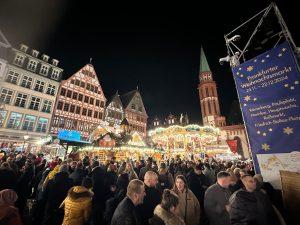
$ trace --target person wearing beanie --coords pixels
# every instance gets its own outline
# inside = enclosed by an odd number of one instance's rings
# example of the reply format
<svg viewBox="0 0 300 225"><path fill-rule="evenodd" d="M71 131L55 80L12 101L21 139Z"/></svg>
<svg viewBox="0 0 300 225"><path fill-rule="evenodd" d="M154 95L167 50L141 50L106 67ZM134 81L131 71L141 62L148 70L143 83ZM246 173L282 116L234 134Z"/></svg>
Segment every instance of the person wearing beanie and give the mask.
<svg viewBox="0 0 300 225"><path fill-rule="evenodd" d="M89 219L91 213L92 203L92 199L93 193L90 192L86 187L80 186L74 186L68 191L68 195L62 203L60 207L64 209L64 216L62 225L82 225L86 223Z"/></svg>
<svg viewBox="0 0 300 225"><path fill-rule="evenodd" d="M0 192L0 224L13 225L22 225L22 224L18 210L18 208L14 207L14 205L18 198L16 192L11 189L5 189L1 191Z"/></svg>
<svg viewBox="0 0 300 225"><path fill-rule="evenodd" d="M62 213L58 210L61 203L66 197L69 189L73 186L73 181L70 177L69 179L68 169L68 165L64 164L59 167L58 172L54 176L53 178L49 180L44 190L43 197L43 201L45 202L45 206L44 219L43 224L60 224L62 221L63 217Z"/></svg>

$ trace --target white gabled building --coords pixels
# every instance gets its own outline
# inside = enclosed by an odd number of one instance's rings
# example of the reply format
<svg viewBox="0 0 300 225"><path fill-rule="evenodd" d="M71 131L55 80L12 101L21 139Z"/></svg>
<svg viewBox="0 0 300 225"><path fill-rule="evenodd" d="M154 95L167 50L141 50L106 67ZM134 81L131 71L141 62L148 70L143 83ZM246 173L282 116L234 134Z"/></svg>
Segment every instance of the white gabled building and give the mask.
<svg viewBox="0 0 300 225"><path fill-rule="evenodd" d="M3 49L4 44L0 42L1 50L5 50L6 54L0 54L0 61L1 65L0 72L0 103L1 107L0 126L0 147L16 147L30 144L32 148L49 135L50 125L53 110L63 70L58 67L58 60L54 59L50 60L49 56L44 54L40 56L40 54L37 50L28 48L28 46L21 44L19 49L12 48L10 45ZM0 41L6 40L1 32ZM7 63L3 63L4 68L2 68L2 61Z"/></svg>

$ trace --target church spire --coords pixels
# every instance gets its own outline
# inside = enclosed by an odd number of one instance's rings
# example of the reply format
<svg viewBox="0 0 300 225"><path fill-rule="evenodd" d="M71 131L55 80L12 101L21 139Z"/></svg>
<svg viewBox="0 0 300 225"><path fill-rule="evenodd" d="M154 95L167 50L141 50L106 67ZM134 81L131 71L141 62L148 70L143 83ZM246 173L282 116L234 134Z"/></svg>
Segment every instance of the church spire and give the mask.
<svg viewBox="0 0 300 225"><path fill-rule="evenodd" d="M210 72L210 68L207 61L202 45L201 47L200 62L200 67L199 71L200 73L205 72Z"/></svg>

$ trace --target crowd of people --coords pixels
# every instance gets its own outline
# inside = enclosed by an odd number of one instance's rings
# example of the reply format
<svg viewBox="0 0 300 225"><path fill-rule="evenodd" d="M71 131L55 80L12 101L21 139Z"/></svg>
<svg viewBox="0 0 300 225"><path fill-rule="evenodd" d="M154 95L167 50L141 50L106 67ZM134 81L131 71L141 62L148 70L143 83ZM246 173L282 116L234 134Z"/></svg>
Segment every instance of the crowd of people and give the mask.
<svg viewBox="0 0 300 225"><path fill-rule="evenodd" d="M269 182L264 182L261 174L255 174L251 161L222 161L213 159L191 160L183 160L178 157L165 160L158 162L150 158L146 160L126 160L119 162L114 158L102 164L97 157L91 159L87 156L79 161L75 161L70 158L66 160L55 158L51 161L46 161L42 155L8 153L1 158L0 165L0 225L40 224L45 225L161 225L231 225L269 225L286 224L282 218L282 211L277 193Z"/></svg>

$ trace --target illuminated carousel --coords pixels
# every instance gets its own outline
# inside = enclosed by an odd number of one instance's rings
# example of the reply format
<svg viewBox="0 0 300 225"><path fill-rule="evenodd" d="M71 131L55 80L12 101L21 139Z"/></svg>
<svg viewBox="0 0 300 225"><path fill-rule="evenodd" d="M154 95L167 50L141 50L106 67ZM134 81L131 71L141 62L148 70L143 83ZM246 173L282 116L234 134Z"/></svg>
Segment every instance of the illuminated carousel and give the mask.
<svg viewBox="0 0 300 225"><path fill-rule="evenodd" d="M90 138L94 145L85 147L79 150L80 159L87 155L92 158L98 156L99 160L102 161L109 160L113 157L115 157L117 161L122 160L130 159L135 160L142 158L152 157L158 160L162 159L162 151L163 150L151 147L142 137L138 132L129 132L126 128L121 126L117 128L112 128L104 124L100 124L96 130L92 133Z"/></svg>
<svg viewBox="0 0 300 225"><path fill-rule="evenodd" d="M232 154L226 142L226 134L219 129L214 127L204 126L204 127L194 124L183 126L175 125L164 128L165 127L160 127L153 130L149 131L149 135L154 143L156 148L163 149L168 157L173 157L177 155L184 156L193 155L197 157L201 155L212 156L223 156Z"/></svg>

